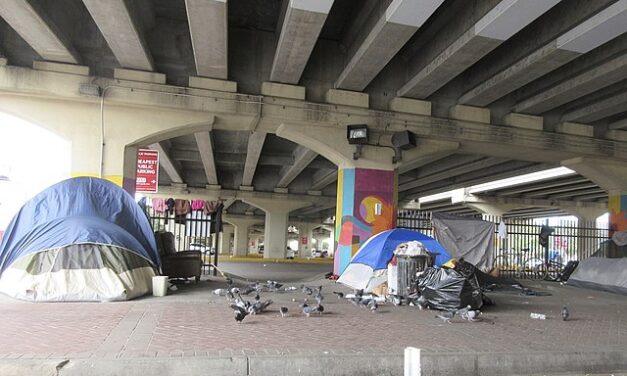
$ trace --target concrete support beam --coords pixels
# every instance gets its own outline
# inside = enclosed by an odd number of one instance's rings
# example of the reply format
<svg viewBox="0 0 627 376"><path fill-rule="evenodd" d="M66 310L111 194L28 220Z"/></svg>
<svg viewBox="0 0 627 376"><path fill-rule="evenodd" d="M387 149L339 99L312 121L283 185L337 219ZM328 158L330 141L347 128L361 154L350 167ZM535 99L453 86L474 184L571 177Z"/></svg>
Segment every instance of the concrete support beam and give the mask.
<svg viewBox="0 0 627 376"><path fill-rule="evenodd" d="M337 170L327 170L321 169L313 174L312 181L311 190L315 191L318 190L318 191L323 189L329 185L337 180Z"/></svg>
<svg viewBox="0 0 627 376"><path fill-rule="evenodd" d="M185 0L186 9L196 68L198 76L215 78L224 80L227 79L227 62L228 58L227 39L228 32L227 9L227 0Z"/></svg>
<svg viewBox="0 0 627 376"><path fill-rule="evenodd" d="M589 179L608 193L624 191L627 191L627 171L624 162L608 160L602 160L594 158L580 157L564 161L563 160L562 165L574 170L578 173Z"/></svg>
<svg viewBox="0 0 627 376"><path fill-rule="evenodd" d="M359 44L350 47L350 58L344 69L335 83L333 87L361 92L387 64L440 5L444 0L393 0Z"/></svg>
<svg viewBox="0 0 627 376"><path fill-rule="evenodd" d="M593 137L594 128L590 125L570 122L563 122L556 125L555 130L556 132L561 133L589 137Z"/></svg>
<svg viewBox="0 0 627 376"><path fill-rule="evenodd" d="M82 0L100 30L116 58L122 67L139 70L150 71L154 70L152 58L137 22L131 12L126 1L122 0L109 0L105 1L97 0Z"/></svg>
<svg viewBox="0 0 627 376"><path fill-rule="evenodd" d="M183 184L183 180L180 173L178 168L173 161L169 156L167 152L164 148L160 143L150 144L150 149L157 150L159 153L159 161L160 167L162 167L172 182L179 184Z"/></svg>
<svg viewBox="0 0 627 376"><path fill-rule="evenodd" d="M537 116L514 113L508 113L504 118L504 125L520 128L541 131L543 130L543 117Z"/></svg>
<svg viewBox="0 0 627 376"><path fill-rule="evenodd" d="M333 104L358 107L367 108L369 107L369 95L365 93L343 90L331 89L326 92L326 102Z"/></svg>
<svg viewBox="0 0 627 376"><path fill-rule="evenodd" d="M213 151L213 144L210 132L198 132L194 134L195 139L198 147L202 162L205 173L206 178L209 185L218 185L217 169L216 168Z"/></svg>
<svg viewBox="0 0 627 376"><path fill-rule="evenodd" d="M625 112L627 104L627 92L621 93L579 108L575 110L566 113L562 115L562 120L568 122L573 121L586 123L595 121L614 115Z"/></svg>
<svg viewBox="0 0 627 376"><path fill-rule="evenodd" d="M51 62L47 61L33 61L33 69L43 71L71 74L85 76L89 76L89 67L85 66L72 64Z"/></svg>
<svg viewBox="0 0 627 376"><path fill-rule="evenodd" d="M622 130L627 129L627 118L625 118L609 124L608 127L609 130Z"/></svg>
<svg viewBox="0 0 627 376"><path fill-rule="evenodd" d="M451 107L449 111L449 116L451 119L469 121L481 123L490 124L490 110L486 108L477 107L464 105L456 105Z"/></svg>
<svg viewBox="0 0 627 376"><path fill-rule="evenodd" d="M422 177L412 181L399 185L399 192L405 191L411 189L444 179L458 175L478 170L485 169L498 164L504 163L507 160L500 158L489 157L491 158L486 158L466 164L462 164L462 165Z"/></svg>
<svg viewBox="0 0 627 376"><path fill-rule="evenodd" d="M269 80L289 84L297 84L307 63L333 3L333 0L289 0L283 21Z"/></svg>
<svg viewBox="0 0 627 376"><path fill-rule="evenodd" d="M261 90L262 95L269 96L286 98L290 99L305 100L305 87L303 86L290 85L286 84L281 84L270 82L263 82Z"/></svg>
<svg viewBox="0 0 627 376"><path fill-rule="evenodd" d="M620 0L594 15L530 54L519 60L506 69L486 80L460 97L459 103L481 106L485 106L540 77L605 43L627 31L627 1Z"/></svg>
<svg viewBox="0 0 627 376"><path fill-rule="evenodd" d="M293 154L294 161L292 165L283 167L280 172L279 182L277 184L277 188L286 188L318 155L317 153L312 151L309 149L302 146L298 146L295 150Z"/></svg>
<svg viewBox="0 0 627 376"><path fill-rule="evenodd" d="M552 87L518 103L514 108L516 112L521 112L533 114L540 114L574 100L613 84L627 77L627 52L617 56L587 70Z"/></svg>
<svg viewBox="0 0 627 376"><path fill-rule="evenodd" d="M45 15L38 7L36 2L25 0L4 0L0 2L0 15L32 48L44 59L50 61L74 64L79 64L80 58L67 39Z"/></svg>
<svg viewBox="0 0 627 376"><path fill-rule="evenodd" d="M416 140L416 148L404 151L402 155L402 160L398 167L398 173L403 174L407 172L429 164L452 154L455 150L459 149L460 144L456 142L419 139Z"/></svg>
<svg viewBox="0 0 627 376"><path fill-rule="evenodd" d="M418 115L431 116L431 102L427 101L397 97L392 99L389 103L389 110L392 111L407 113Z"/></svg>
<svg viewBox="0 0 627 376"><path fill-rule="evenodd" d="M189 78L188 85L189 87L209 90L229 92L237 93L237 83L233 81L222 80L203 77L191 76Z"/></svg>
<svg viewBox="0 0 627 376"><path fill-rule="evenodd" d="M265 140L266 136L266 132L252 132L249 136L247 148L247 152L243 175L242 182L242 186L252 186L254 175Z"/></svg>
<svg viewBox="0 0 627 376"><path fill-rule="evenodd" d="M397 95L418 98L425 98L429 96L508 39L558 3L560 0L541 1L515 0L502 0L498 4L438 55L429 62L419 62L419 66L414 68L415 72L407 82L398 90Z"/></svg>
<svg viewBox="0 0 627 376"><path fill-rule="evenodd" d="M468 203L498 205L509 210L521 208L544 207L557 207L565 210L574 209L592 209L599 210L602 214L606 207L606 203L601 203L585 201L558 200L550 199L515 198L510 198L494 196L477 196L469 194L464 197L461 202Z"/></svg>
<svg viewBox="0 0 627 376"><path fill-rule="evenodd" d="M627 142L627 131L619 130L610 130L606 132L606 138L617 141Z"/></svg>
<svg viewBox="0 0 627 376"><path fill-rule="evenodd" d="M116 68L114 70L114 78L119 80L123 80L143 82L149 83L160 84L165 84L166 80L166 75L161 73L128 69Z"/></svg>

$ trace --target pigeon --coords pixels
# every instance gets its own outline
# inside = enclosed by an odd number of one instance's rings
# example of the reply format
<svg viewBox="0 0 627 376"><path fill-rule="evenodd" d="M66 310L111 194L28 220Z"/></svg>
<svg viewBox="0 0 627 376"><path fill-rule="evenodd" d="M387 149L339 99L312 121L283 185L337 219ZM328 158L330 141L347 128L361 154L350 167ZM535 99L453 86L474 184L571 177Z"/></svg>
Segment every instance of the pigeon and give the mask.
<svg viewBox="0 0 627 376"><path fill-rule="evenodd" d="M257 291L255 296L254 299L256 302L260 301L260 296L258 291Z"/></svg>
<svg viewBox="0 0 627 376"><path fill-rule="evenodd" d="M230 306L234 311L235 316L235 320L240 324L243 320L249 313L246 309L234 303L233 302Z"/></svg>
<svg viewBox="0 0 627 376"><path fill-rule="evenodd" d="M320 304L318 304L318 305L314 307L315 312L319 314L322 314L324 311L324 306Z"/></svg>
<svg viewBox="0 0 627 376"><path fill-rule="evenodd" d="M457 311L457 314L463 319L470 321L477 321L478 317L481 313L479 310L473 310L471 306L469 304L468 306L464 308Z"/></svg>
<svg viewBox="0 0 627 376"><path fill-rule="evenodd" d="M561 311L562 320L565 321L567 321L569 317L569 311L565 305L564 305Z"/></svg>
<svg viewBox="0 0 627 376"><path fill-rule="evenodd" d="M450 323L450 320L454 317L455 313L455 311L446 311L441 314L439 314L435 315L436 318L440 318L441 319L445 322Z"/></svg>
<svg viewBox="0 0 627 376"><path fill-rule="evenodd" d="M258 290L257 289L256 287L252 285L249 285L245 287L241 292L242 295L248 295L254 291Z"/></svg>
<svg viewBox="0 0 627 376"><path fill-rule="evenodd" d="M297 290L297 287L293 286L287 286L289 287L285 287L284 290L287 291L293 291Z"/></svg>
<svg viewBox="0 0 627 376"><path fill-rule="evenodd" d="M287 317L288 313L288 307L284 306L283 305L280 309L280 313L283 318Z"/></svg>
<svg viewBox="0 0 627 376"><path fill-rule="evenodd" d="M282 287L284 285L275 281L268 280L267 283L266 287L267 286L269 290L273 290L274 291Z"/></svg>
<svg viewBox="0 0 627 376"><path fill-rule="evenodd" d="M270 299L267 300L263 302L259 301L257 301L248 307L248 312L251 314L255 315L263 312L267 307L273 303L274 302Z"/></svg>
<svg viewBox="0 0 627 376"><path fill-rule="evenodd" d="M309 304L303 303L305 304L301 305L303 314L304 314L308 317L310 317L310 314L315 312L315 311L314 307L307 305Z"/></svg>
<svg viewBox="0 0 627 376"><path fill-rule="evenodd" d="M226 296L228 302L233 302L231 301L235 300L235 297L232 291L227 291Z"/></svg>
<svg viewBox="0 0 627 376"><path fill-rule="evenodd" d="M428 303L427 299L423 296L422 295L418 297L415 302L419 309L422 310L427 309L428 307Z"/></svg>
<svg viewBox="0 0 627 376"><path fill-rule="evenodd" d="M301 284L301 289L303 293L307 295L311 295L313 294L313 290L309 287L308 287L303 284L302 286Z"/></svg>
<svg viewBox="0 0 627 376"><path fill-rule="evenodd" d="M402 299L400 296L396 295L390 295L390 297L391 301L394 306L398 306L402 305Z"/></svg>
<svg viewBox="0 0 627 376"><path fill-rule="evenodd" d="M228 290L224 289L216 289L212 292L216 295L221 296L225 296L227 294Z"/></svg>
<svg viewBox="0 0 627 376"><path fill-rule="evenodd" d="M375 299L369 301L367 306L371 312L375 313L378 307L378 305Z"/></svg>
<svg viewBox="0 0 627 376"><path fill-rule="evenodd" d="M335 292L334 290L333 294L334 294L339 298L337 299L342 299L344 297L344 293L340 292Z"/></svg>

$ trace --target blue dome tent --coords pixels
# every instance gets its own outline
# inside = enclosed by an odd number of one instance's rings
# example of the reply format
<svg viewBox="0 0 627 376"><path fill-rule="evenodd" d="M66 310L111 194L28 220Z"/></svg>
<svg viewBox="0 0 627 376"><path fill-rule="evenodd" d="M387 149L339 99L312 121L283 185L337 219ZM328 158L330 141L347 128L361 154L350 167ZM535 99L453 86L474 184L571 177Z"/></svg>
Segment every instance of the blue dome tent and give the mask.
<svg viewBox="0 0 627 376"><path fill-rule="evenodd" d="M387 230L372 236L363 243L351 260L349 264L337 281L355 289L362 289L369 291L387 280L387 267L393 256L395 248L400 244L412 241L420 241L428 251L434 253L438 253L435 262L436 266L441 266L452 258L446 249L439 244L436 240L420 232L401 228Z"/></svg>
<svg viewBox="0 0 627 376"><path fill-rule="evenodd" d="M33 301L106 301L130 299L151 292L151 278L161 265L153 232L147 218L129 194L111 182L98 178L81 177L66 180L47 188L23 205L7 228L0 244L0 292L16 298Z"/></svg>

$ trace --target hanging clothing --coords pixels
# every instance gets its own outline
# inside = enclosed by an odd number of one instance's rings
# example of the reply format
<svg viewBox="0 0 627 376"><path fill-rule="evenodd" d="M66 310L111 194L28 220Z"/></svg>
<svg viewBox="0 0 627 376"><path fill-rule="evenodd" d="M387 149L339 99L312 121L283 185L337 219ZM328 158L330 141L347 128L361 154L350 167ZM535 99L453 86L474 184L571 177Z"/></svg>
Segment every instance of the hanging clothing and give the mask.
<svg viewBox="0 0 627 376"><path fill-rule="evenodd" d="M503 221L502 220L498 226L498 234L499 238L504 239L508 238L507 237L507 227Z"/></svg>
<svg viewBox="0 0 627 376"><path fill-rule="evenodd" d="M175 219L175 223L181 224L185 224L186 220L187 214L191 212L190 200L176 199L174 207Z"/></svg>
<svg viewBox="0 0 627 376"><path fill-rule="evenodd" d="M205 201L203 210L206 215L211 215L215 210L220 202L221 201Z"/></svg>
<svg viewBox="0 0 627 376"><path fill-rule="evenodd" d="M549 237L555 230L555 228L549 226L543 225L540 232L539 237L539 244L543 247L548 247L548 241Z"/></svg>
<svg viewBox="0 0 627 376"><path fill-rule="evenodd" d="M175 200L172 198L168 198L165 202L165 203L167 207L167 213L172 214L174 214Z"/></svg>
<svg viewBox="0 0 627 376"><path fill-rule="evenodd" d="M203 210L205 205L205 201L203 200L196 199L191 201L191 208L193 211L202 210Z"/></svg>
<svg viewBox="0 0 627 376"><path fill-rule="evenodd" d="M164 199L160 198L153 198L152 201L152 206L155 213L164 213L166 210L166 204Z"/></svg>

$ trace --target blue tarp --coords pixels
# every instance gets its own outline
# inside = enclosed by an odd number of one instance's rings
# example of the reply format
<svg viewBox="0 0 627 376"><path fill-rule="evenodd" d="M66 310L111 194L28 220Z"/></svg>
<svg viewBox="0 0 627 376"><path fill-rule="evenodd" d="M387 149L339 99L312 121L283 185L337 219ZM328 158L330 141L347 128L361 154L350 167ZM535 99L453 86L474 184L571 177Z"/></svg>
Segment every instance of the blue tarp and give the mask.
<svg viewBox="0 0 627 376"><path fill-rule="evenodd" d="M411 241L420 241L430 253L440 253L436 258L435 264L440 266L448 261L452 258L446 250L434 239L426 235L416 231L399 228L395 229L387 230L373 236L366 241L360 248L351 261L351 264L356 263L360 263L371 267L375 270L387 269L387 266L393 256L393 252L399 244Z"/></svg>
<svg viewBox="0 0 627 376"><path fill-rule="evenodd" d="M0 246L0 274L20 257L45 250L63 247L73 244L89 243L111 245L127 249L148 260L155 266L160 266L160 261L152 228L145 215L127 192L111 182L99 178L80 177L65 180L46 189L27 202L14 217L6 230Z"/></svg>

